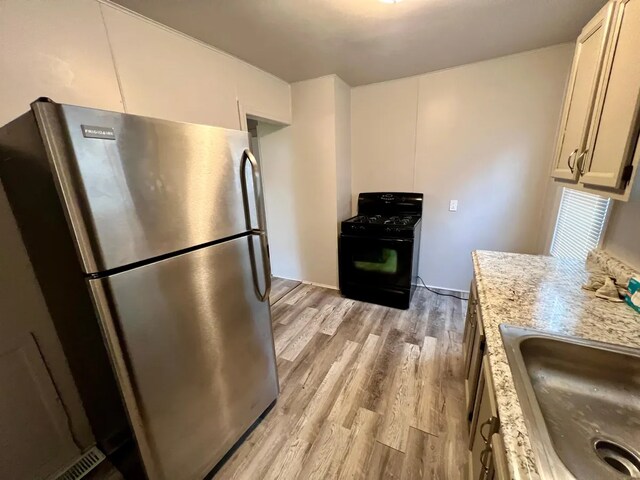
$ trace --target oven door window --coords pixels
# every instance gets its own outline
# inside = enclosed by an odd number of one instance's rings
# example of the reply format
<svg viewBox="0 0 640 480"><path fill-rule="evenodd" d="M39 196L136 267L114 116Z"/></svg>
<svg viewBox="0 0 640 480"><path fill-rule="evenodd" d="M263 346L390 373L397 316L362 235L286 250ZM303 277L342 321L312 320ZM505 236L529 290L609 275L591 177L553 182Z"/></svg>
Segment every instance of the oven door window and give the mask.
<svg viewBox="0 0 640 480"><path fill-rule="evenodd" d="M398 250L391 248L376 248L358 253L354 253L353 258L353 264L355 269L365 272L374 272L382 274L391 275L397 274L398 270Z"/></svg>
<svg viewBox="0 0 640 480"><path fill-rule="evenodd" d="M364 285L409 288L411 284L411 271L413 259L413 240L405 239L391 239L342 235L340 241L340 281L353 284Z"/></svg>

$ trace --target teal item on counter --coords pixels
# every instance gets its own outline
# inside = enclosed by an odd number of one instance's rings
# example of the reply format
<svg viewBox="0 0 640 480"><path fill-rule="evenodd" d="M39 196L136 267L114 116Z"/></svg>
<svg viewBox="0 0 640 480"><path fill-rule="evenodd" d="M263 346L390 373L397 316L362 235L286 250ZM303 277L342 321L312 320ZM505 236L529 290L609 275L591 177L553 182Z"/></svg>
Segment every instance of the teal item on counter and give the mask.
<svg viewBox="0 0 640 480"><path fill-rule="evenodd" d="M640 313L640 303L637 303L637 299L640 295L640 280L636 278L632 278L629 282L628 288L629 294L626 295L625 298L626 303L639 313ZM636 303L633 303L635 299Z"/></svg>

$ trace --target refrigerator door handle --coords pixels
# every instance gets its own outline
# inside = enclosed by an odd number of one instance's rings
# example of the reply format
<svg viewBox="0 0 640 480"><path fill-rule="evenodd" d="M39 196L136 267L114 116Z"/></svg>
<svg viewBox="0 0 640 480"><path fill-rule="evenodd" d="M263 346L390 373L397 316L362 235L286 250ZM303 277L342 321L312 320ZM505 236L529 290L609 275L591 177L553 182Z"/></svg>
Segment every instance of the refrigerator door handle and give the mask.
<svg viewBox="0 0 640 480"><path fill-rule="evenodd" d="M259 237L261 251L263 271L265 288L264 293L260 291L256 281L256 292L262 301L268 300L271 288L271 274L266 226L266 216L262 186L262 182L259 164L249 149L245 149L243 153L243 158L241 164L241 170L246 209L247 226L251 229L251 234ZM258 227L253 229L247 195L248 191L246 183L246 167L247 161L251 166L252 180ZM253 245L250 241L250 249L253 250ZM252 258L254 258L252 250Z"/></svg>
<svg viewBox="0 0 640 480"><path fill-rule="evenodd" d="M271 288L270 273L270 267L268 258L265 254L266 248L265 250L266 239L266 235L256 230L251 232L251 235L247 237L248 241L248 246L251 265L251 270L255 294L259 298L261 302L268 300ZM260 284L258 276L256 261L256 257L253 240L257 235L260 241L262 253L263 265L263 272L265 285L264 292L260 290Z"/></svg>
<svg viewBox="0 0 640 480"><path fill-rule="evenodd" d="M247 161L251 165L251 169L253 184L253 188L257 219L258 225L257 230L261 231L266 233L266 217L260 167L252 152L248 148L243 151L242 171L243 173L243 178L246 182L246 177L244 175ZM251 223L249 223L249 227L251 228ZM245 193L249 190L245 189Z"/></svg>

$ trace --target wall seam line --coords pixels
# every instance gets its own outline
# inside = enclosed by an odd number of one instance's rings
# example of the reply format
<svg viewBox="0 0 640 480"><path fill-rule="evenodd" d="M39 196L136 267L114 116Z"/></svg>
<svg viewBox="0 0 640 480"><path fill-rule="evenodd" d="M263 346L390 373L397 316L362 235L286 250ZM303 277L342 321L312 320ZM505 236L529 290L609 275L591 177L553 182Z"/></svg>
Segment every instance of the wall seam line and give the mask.
<svg viewBox="0 0 640 480"><path fill-rule="evenodd" d="M417 153L418 131L418 119L419 115L420 95L420 76L417 79L417 92L416 101L415 118L414 141L413 163L412 184L412 191L416 191L416 180L417 158Z"/></svg>
<svg viewBox="0 0 640 480"><path fill-rule="evenodd" d="M108 45L112 62L121 99L124 112L128 114L128 110L126 105L126 101L119 72L108 28L103 9L103 4L98 1L98 5L103 23L105 30Z"/></svg>
<svg viewBox="0 0 640 480"><path fill-rule="evenodd" d="M97 2L131 16L135 17L160 28L166 31L177 35L185 39L198 44L206 48L231 59L238 61L275 79L287 85L292 84L274 74L267 71L232 54L178 30L135 11L117 3L112 0L94 0Z"/></svg>

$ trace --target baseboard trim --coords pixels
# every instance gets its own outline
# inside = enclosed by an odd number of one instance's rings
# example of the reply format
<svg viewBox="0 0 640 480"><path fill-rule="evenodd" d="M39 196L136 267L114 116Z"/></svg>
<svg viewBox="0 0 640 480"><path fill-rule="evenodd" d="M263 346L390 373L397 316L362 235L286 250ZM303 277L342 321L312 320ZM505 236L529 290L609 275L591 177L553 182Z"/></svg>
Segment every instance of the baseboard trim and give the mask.
<svg viewBox="0 0 640 480"><path fill-rule="evenodd" d="M292 278L274 274L272 274L272 278L276 278L286 280L293 281L297 282L304 283L304 281L299 279Z"/></svg>
<svg viewBox="0 0 640 480"><path fill-rule="evenodd" d="M281 279L286 280L299 282L302 284L315 286L335 290L339 290L339 287L335 286L336 285L331 285L315 282L304 280L291 278L278 275L272 275L272 277Z"/></svg>
<svg viewBox="0 0 640 480"><path fill-rule="evenodd" d="M428 288L440 290L447 292L458 293L467 294L471 293L467 290L462 290L439 286L433 285L424 285L420 283L413 284L417 287L424 288L425 286Z"/></svg>
<svg viewBox="0 0 640 480"><path fill-rule="evenodd" d="M275 277L287 280L300 282L302 284L315 286L335 290L339 290L339 286L324 284L322 283L284 277L277 275L273 275ZM471 293L467 290L461 290L452 288L433 285L425 285L429 288L440 290L446 292L467 294ZM424 288L425 286L420 283L417 283L413 286Z"/></svg>
<svg viewBox="0 0 640 480"><path fill-rule="evenodd" d="M336 286L319 283L315 282L305 281L301 281L301 283L308 285L310 285L325 288L334 290L338 290L340 289Z"/></svg>

